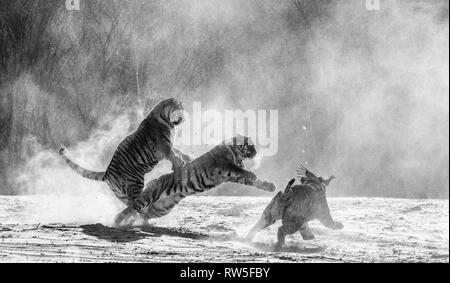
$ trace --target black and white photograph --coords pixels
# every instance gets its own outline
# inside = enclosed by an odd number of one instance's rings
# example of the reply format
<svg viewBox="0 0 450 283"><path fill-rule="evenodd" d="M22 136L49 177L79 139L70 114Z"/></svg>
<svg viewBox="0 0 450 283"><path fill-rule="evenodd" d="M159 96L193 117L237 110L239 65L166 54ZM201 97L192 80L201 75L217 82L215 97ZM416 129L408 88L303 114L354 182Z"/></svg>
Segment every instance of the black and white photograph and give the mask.
<svg viewBox="0 0 450 283"><path fill-rule="evenodd" d="M271 264L279 266L306 263L449 263L449 0L32 0L0 0L0 263L143 263L188 264L170 273L177 278L202 278L206 280L229 278L275 278ZM198 269L201 263L226 264L220 268Z"/></svg>

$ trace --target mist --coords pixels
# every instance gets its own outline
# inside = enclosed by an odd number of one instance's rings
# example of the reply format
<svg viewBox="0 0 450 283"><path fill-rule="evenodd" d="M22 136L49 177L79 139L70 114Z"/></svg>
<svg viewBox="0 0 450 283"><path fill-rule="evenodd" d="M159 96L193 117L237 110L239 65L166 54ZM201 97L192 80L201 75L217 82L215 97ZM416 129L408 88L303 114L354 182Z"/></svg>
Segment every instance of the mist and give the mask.
<svg viewBox="0 0 450 283"><path fill-rule="evenodd" d="M370 14L359 13L349 1L333 7L332 20L317 27L317 50L313 50L313 74L313 82L310 86L312 104L317 110L317 120L322 120L331 113L335 129L327 133L321 146L318 167L340 176L340 193L348 195L390 196L411 198L448 197L448 74L448 5L437 1L382 1L383 10Z"/></svg>
<svg viewBox="0 0 450 283"><path fill-rule="evenodd" d="M199 1L82 1L81 11L66 11L64 1L0 1L0 132L0 194L40 194L64 198L84 208L79 220L88 220L100 206L102 211L95 217L107 218L121 207L105 184L84 180L66 168L56 155L59 145L66 145L74 161L89 169L104 171L120 141L131 132L159 100L173 96L183 101L189 113L194 102L200 101L205 109L230 110L279 110L278 154L259 160L256 173L263 179L275 182L280 190L294 176L297 165L304 164L314 172L325 177L333 174L338 178L328 192L333 196L399 197L404 198L449 198L449 167L448 1L381 1L381 11L367 11L364 1L297 1L265 0ZM192 146L181 149L195 156L207 151L209 146ZM163 163L146 180L169 171L170 165ZM13 41L8 38L18 26L24 29L23 37ZM68 212L59 214L71 219L70 206L60 205ZM13 22L14 17L24 21Z"/></svg>

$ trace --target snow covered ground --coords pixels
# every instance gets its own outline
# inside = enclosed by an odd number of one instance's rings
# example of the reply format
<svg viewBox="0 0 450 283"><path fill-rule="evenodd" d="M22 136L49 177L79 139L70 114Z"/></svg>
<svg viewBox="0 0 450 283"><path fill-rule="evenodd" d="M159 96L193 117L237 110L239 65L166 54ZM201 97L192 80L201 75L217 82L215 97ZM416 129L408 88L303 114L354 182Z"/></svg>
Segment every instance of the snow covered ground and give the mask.
<svg viewBox="0 0 450 283"><path fill-rule="evenodd" d="M312 222L310 226L317 238L306 243L298 233L287 237L287 248L282 252L273 252L278 223L258 234L251 244L240 240L257 220L270 199L266 197L188 197L167 217L151 221L151 225L127 229L116 229L108 227L120 207L107 197L75 196L36 196L0 197L0 262L205 262L415 262L449 262L449 200L416 200L369 198L335 198L329 200L334 218L344 224L345 228L339 231L328 230L317 222Z"/></svg>

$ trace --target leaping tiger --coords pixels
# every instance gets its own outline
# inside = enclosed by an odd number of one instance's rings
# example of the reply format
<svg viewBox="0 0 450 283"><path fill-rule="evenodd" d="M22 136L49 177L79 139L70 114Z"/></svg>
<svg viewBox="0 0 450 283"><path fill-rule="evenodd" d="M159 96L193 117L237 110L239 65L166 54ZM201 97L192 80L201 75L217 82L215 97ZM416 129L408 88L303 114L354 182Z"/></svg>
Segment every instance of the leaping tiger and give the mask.
<svg viewBox="0 0 450 283"><path fill-rule="evenodd" d="M115 224L118 227L123 221L138 212L148 219L161 217L166 215L184 198L191 195L207 191L221 184L228 182L238 183L256 187L266 191L274 191L276 188L274 184L259 180L255 174L246 170L243 161L247 159L252 159L256 156L257 152L249 137L238 136L228 141L225 141L208 152L193 161L188 163L183 167L171 173L154 180L147 184L146 188L135 203L140 206L129 206L116 217Z"/></svg>
<svg viewBox="0 0 450 283"><path fill-rule="evenodd" d="M193 160L189 155L185 154L173 147L175 135L175 127L181 124L184 120L183 107L182 103L175 99L171 98L158 103L151 111L147 117L140 125L136 131L124 139L119 145L114 154L110 163L105 172L94 172L81 167L69 159L65 154L65 148L59 149L59 155L75 172L84 177L93 180L106 182L110 188L119 199L127 205L132 205L144 188L144 176L148 173L163 159L167 159L171 161L174 168L179 168L186 162Z"/></svg>

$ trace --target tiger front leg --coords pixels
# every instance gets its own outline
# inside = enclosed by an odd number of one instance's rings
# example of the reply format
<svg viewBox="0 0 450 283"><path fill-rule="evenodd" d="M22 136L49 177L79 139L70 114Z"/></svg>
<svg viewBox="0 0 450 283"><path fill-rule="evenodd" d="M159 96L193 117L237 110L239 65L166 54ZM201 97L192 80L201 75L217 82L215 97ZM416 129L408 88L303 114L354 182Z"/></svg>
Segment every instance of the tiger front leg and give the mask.
<svg viewBox="0 0 450 283"><path fill-rule="evenodd" d="M183 167L185 163L181 157L179 156L171 145L163 145L161 146L161 150L163 153L165 158L171 162L172 164L172 170L176 171L175 170Z"/></svg>
<svg viewBox="0 0 450 283"><path fill-rule="evenodd" d="M254 186L262 190L273 192L276 189L275 184L259 180L254 173L244 169L241 167L234 164L228 164L225 173L228 172L227 181L241 184L250 186Z"/></svg>
<svg viewBox="0 0 450 283"><path fill-rule="evenodd" d="M257 179L257 175L252 172L246 170L236 165L231 163L232 164L227 164L223 170L219 169L218 171L222 171L222 175L226 178L228 182L232 182L246 185L251 184L253 184Z"/></svg>
<svg viewBox="0 0 450 283"><path fill-rule="evenodd" d="M256 187L258 189L270 192L274 192L276 189L276 187L274 183L260 180L258 177L255 181L248 180L248 181L244 183L245 185L252 186ZM243 163L240 165L237 166L240 167L246 170L244 163Z"/></svg>
<svg viewBox="0 0 450 283"><path fill-rule="evenodd" d="M188 163L188 162L192 162L194 159L189 155L174 147L173 149L176 154L180 157L182 158L183 162Z"/></svg>
<svg viewBox="0 0 450 283"><path fill-rule="evenodd" d="M252 183L246 184L247 185L254 186L259 189L262 190L270 192L274 192L276 189L276 187L274 183L260 180L261 179L258 179Z"/></svg>

